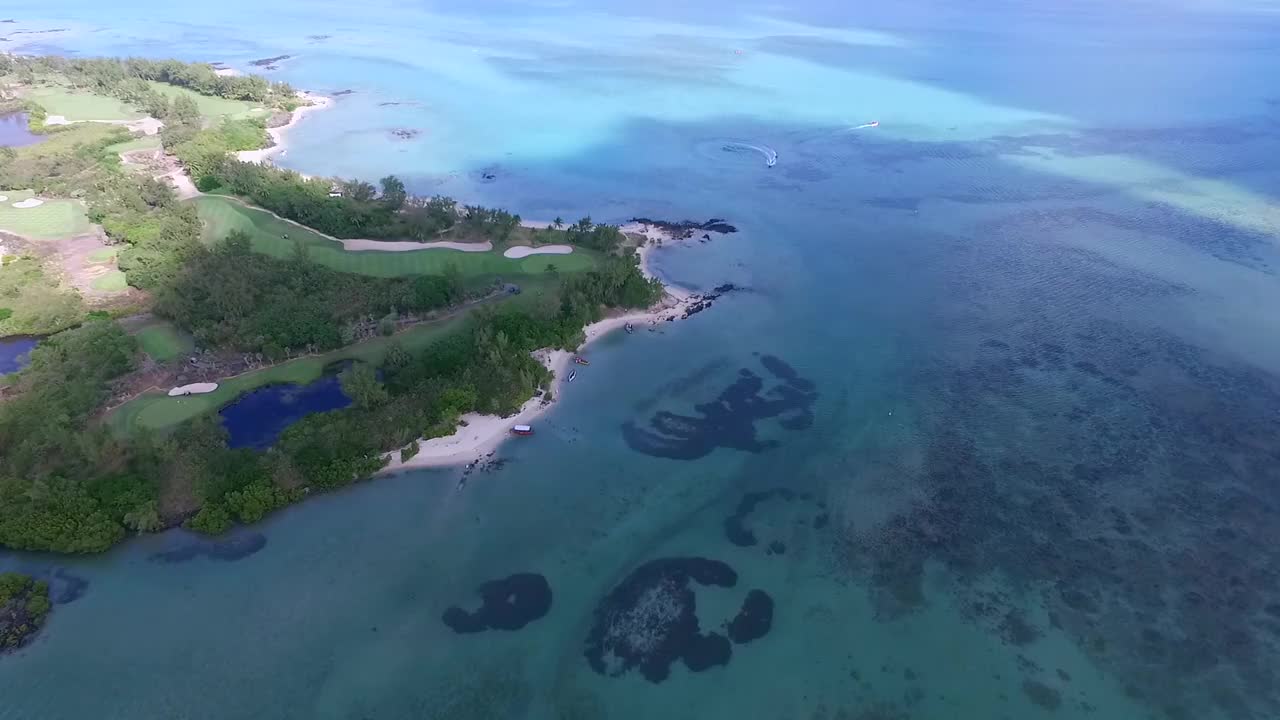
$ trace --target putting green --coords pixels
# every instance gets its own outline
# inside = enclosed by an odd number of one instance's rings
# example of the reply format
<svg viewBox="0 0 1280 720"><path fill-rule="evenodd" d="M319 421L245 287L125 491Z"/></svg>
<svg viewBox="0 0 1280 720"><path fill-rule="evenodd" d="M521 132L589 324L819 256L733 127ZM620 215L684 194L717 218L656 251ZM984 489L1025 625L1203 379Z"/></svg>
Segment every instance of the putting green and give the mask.
<svg viewBox="0 0 1280 720"><path fill-rule="evenodd" d="M171 99L182 95L193 100L202 116L209 120L234 119L265 116L269 111L260 104L203 95L188 89L149 80L149 85L159 93Z"/></svg>
<svg viewBox="0 0 1280 720"><path fill-rule="evenodd" d="M117 99L59 86L44 86L31 89L27 97L43 107L48 115L59 115L70 121L126 121L143 118L144 114L134 109Z"/></svg>
<svg viewBox="0 0 1280 720"><path fill-rule="evenodd" d="M421 325L391 338L381 337L315 357L302 358L221 381L213 393L172 398L161 392L146 393L111 411L107 420L114 432L125 437L141 430L166 431L181 423L206 413L214 412L246 392L265 385L280 383L308 383L320 377L325 367L335 362L352 359L379 364L393 339L410 351L420 351L432 342L461 327L468 312L436 323Z"/></svg>
<svg viewBox="0 0 1280 720"><path fill-rule="evenodd" d="M0 203L0 229L37 240L52 240L89 232L90 226L84 207L79 201L59 199L44 199L43 204L32 208L16 208L13 204L34 197L31 191L4 191L7 201Z"/></svg>
<svg viewBox="0 0 1280 720"><path fill-rule="evenodd" d="M489 252L466 252L442 248L403 252L369 251L351 252L344 249L341 245L314 232L281 220L262 210L252 209L225 197L206 195L193 200L204 223L206 242L221 240L234 229L249 233L254 251L280 258L292 257L296 242L305 245L313 261L339 271L378 277L441 274L449 264L455 264L466 277L543 274L548 264L553 264L560 273L593 269L599 260L598 253L578 248L570 255L532 256L520 259L504 258L500 246Z"/></svg>
<svg viewBox="0 0 1280 720"><path fill-rule="evenodd" d="M88 254L87 259L89 263L102 264L109 263L115 260L117 256L117 250L114 248L104 248Z"/></svg>
<svg viewBox="0 0 1280 720"><path fill-rule="evenodd" d="M177 330L171 323L161 322L143 328L136 334L136 338L143 351L158 362L167 362L187 353L194 349L194 343L190 336Z"/></svg>
<svg viewBox="0 0 1280 720"><path fill-rule="evenodd" d="M120 292L126 290L128 287L124 273L117 270L112 270L93 280L91 286L93 289L105 292Z"/></svg>

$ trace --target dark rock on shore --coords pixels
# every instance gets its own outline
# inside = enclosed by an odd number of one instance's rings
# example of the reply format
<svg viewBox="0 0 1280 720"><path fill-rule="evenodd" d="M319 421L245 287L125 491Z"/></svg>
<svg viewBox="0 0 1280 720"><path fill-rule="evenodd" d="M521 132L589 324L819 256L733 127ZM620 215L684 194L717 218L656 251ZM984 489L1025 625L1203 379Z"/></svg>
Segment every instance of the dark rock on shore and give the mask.
<svg viewBox="0 0 1280 720"><path fill-rule="evenodd" d="M345 89L331 93L331 96L335 97L349 95L354 94L356 91L352 89Z"/></svg>
<svg viewBox="0 0 1280 720"><path fill-rule="evenodd" d="M762 590L752 589L743 601L740 611L729 624L727 630L729 638L736 644L745 644L767 635L771 628L774 606L772 598Z"/></svg>
<svg viewBox="0 0 1280 720"><path fill-rule="evenodd" d="M272 58L264 58L248 61L248 64L250 64L257 68L264 68L277 63L281 60L287 60L294 55L277 55Z"/></svg>
<svg viewBox="0 0 1280 720"><path fill-rule="evenodd" d="M677 239L688 239L693 237L697 231L704 231L725 234L737 232L737 228L721 218L712 218L705 222L700 223L688 220L676 222L640 217L633 217L630 222L646 224L659 228Z"/></svg>
<svg viewBox="0 0 1280 720"><path fill-rule="evenodd" d="M546 615L552 604L552 591L544 576L533 573L517 573L505 578L484 583L477 590L482 600L482 606L474 612L469 612L455 606L448 608L442 616L442 621L455 632L461 634L477 633L492 629L515 631Z"/></svg>
<svg viewBox="0 0 1280 720"><path fill-rule="evenodd" d="M212 560L232 562L246 558L258 552L266 546L267 538L259 533L249 533L222 540L195 539L171 550L152 554L149 559L154 562L167 563L183 563L199 557L206 557Z"/></svg>
<svg viewBox="0 0 1280 720"><path fill-rule="evenodd" d="M278 63L283 60L287 60L294 55L277 55L272 58L264 58L247 61L256 68L261 68L265 70L273 70L279 67Z"/></svg>

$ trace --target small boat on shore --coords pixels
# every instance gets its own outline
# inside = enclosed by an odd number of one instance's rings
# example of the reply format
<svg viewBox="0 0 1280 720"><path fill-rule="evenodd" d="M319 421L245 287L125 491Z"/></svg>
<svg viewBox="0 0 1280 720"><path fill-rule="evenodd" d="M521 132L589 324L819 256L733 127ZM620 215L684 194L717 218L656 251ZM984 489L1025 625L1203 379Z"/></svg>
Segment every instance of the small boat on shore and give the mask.
<svg viewBox="0 0 1280 720"><path fill-rule="evenodd" d="M577 364L584 366L589 365L589 361L581 356L573 356L572 361Z"/></svg>
<svg viewBox="0 0 1280 720"><path fill-rule="evenodd" d="M572 382L576 377L577 372L576 369L571 371L567 378L567 382Z"/></svg>
<svg viewBox="0 0 1280 720"><path fill-rule="evenodd" d="M511 434L519 436L530 436L534 434L532 427L528 425L514 425L511 430Z"/></svg>
<svg viewBox="0 0 1280 720"><path fill-rule="evenodd" d="M630 334L634 333L634 329L633 324L629 322L625 324L625 329L628 334Z"/></svg>

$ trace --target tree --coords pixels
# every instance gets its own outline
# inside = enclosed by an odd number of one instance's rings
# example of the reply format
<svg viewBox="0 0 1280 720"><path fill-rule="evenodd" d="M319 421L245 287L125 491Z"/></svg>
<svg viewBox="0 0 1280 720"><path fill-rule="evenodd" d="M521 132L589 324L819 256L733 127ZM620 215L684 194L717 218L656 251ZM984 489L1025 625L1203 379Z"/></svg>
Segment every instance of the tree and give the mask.
<svg viewBox="0 0 1280 720"><path fill-rule="evenodd" d="M561 217L558 216L554 219L552 224L554 228L558 230L563 227L564 223Z"/></svg>
<svg viewBox="0 0 1280 720"><path fill-rule="evenodd" d="M164 120L168 123L177 124L198 124L201 118L199 109L195 101L187 95L178 95L173 101Z"/></svg>
<svg viewBox="0 0 1280 720"><path fill-rule="evenodd" d="M372 366L366 363L356 362L340 374L340 383L345 394L350 397L356 406L363 409L377 407L388 400L389 396L385 388L377 376L376 372Z"/></svg>
<svg viewBox="0 0 1280 720"><path fill-rule="evenodd" d="M380 180L381 190L382 190L380 199L383 205L394 212L399 211L404 204L407 196L406 190L402 181L393 175L388 175Z"/></svg>

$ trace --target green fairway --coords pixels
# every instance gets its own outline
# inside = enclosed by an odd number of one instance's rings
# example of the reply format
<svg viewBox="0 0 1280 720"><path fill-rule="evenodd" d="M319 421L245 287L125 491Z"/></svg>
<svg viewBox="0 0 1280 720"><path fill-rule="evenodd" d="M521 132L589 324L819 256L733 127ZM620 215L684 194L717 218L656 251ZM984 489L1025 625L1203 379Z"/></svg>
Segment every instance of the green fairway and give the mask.
<svg viewBox="0 0 1280 720"><path fill-rule="evenodd" d="M129 435L141 430L166 431L185 421L206 413L214 412L246 392L266 385L280 383L307 383L321 377L326 366L339 361L353 359L371 363L380 363L391 341L395 340L411 352L419 351L434 341L460 328L465 320L465 314L435 323L418 326L391 338L381 337L315 357L302 358L261 370L248 373L220 382L218 390L208 394L172 398L161 392L144 394L113 410L108 416L108 423L116 434ZM145 344L140 333L139 340Z"/></svg>
<svg viewBox="0 0 1280 720"><path fill-rule="evenodd" d="M233 119L264 116L268 111L260 105L248 102L203 95L187 89L159 82L149 81L150 86L161 94L171 99L180 96L186 96L194 101L202 116L209 120Z"/></svg>
<svg viewBox="0 0 1280 720"><path fill-rule="evenodd" d="M142 329L136 334L136 338L143 351L158 362L167 362L194 350L194 344L190 336L177 330L172 324L165 322L158 322Z"/></svg>
<svg viewBox="0 0 1280 720"><path fill-rule="evenodd" d="M70 121L128 121L142 118L144 114L131 108L121 101L117 99L59 86L41 86L30 90L28 97L43 107L49 116L59 115Z"/></svg>
<svg viewBox="0 0 1280 720"><path fill-rule="evenodd" d="M249 233L254 251L280 258L292 257L296 242L305 245L312 260L335 270L379 277L388 277L442 273L448 264L455 264L465 276L511 276L543 273L549 263L562 273L592 269L599 260L598 254L579 248L569 255L546 255L515 259L503 258L501 247L489 252L466 252L441 248L404 252L367 251L348 252L338 243L313 232L279 219L264 211L249 208L225 197L203 196L194 200L204 223L206 242L214 242L236 229Z"/></svg>
<svg viewBox="0 0 1280 720"><path fill-rule="evenodd" d="M117 257L117 252L116 248L105 248L91 252L87 256L88 262L97 264L110 263Z"/></svg>
<svg viewBox="0 0 1280 720"><path fill-rule="evenodd" d="M126 290L128 287L124 273L117 270L112 270L93 280L91 286L93 289L105 292L120 292Z"/></svg>
<svg viewBox="0 0 1280 720"><path fill-rule="evenodd" d="M161 141L159 135L151 135L149 136L144 136L109 146L105 149L108 154L112 156L116 156L123 153L138 150L156 150L162 147Z"/></svg>
<svg viewBox="0 0 1280 720"><path fill-rule="evenodd" d="M31 208L16 208L13 204L34 197L31 191L10 191L0 190L0 195L7 199L0 203L0 229L37 240L49 240L63 238L87 232L91 228L84 207L78 200L47 199L39 206Z"/></svg>

